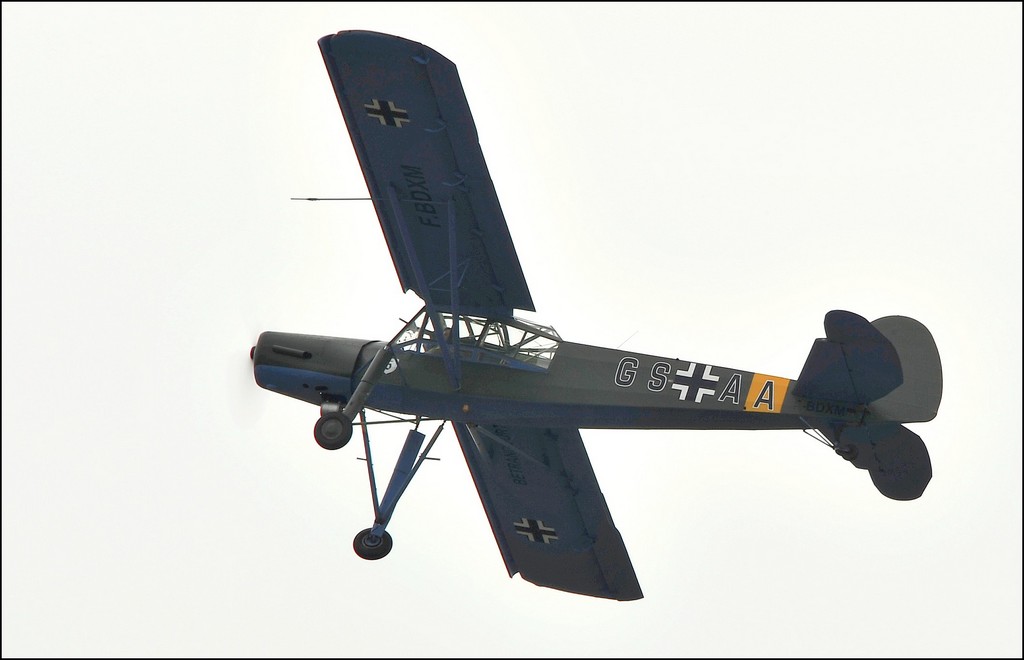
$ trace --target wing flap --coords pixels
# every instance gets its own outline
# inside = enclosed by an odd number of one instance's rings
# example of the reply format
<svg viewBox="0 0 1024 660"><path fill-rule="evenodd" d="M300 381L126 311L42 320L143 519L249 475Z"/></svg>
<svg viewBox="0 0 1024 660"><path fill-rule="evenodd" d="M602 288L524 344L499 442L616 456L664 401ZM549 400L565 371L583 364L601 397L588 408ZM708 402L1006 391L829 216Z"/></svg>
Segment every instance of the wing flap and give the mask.
<svg viewBox="0 0 1024 660"><path fill-rule="evenodd" d="M475 125L455 64L423 44L375 32L349 31L323 37L318 42L403 288L414 291L429 305L441 310L492 316L510 316L513 309L534 310L533 302L480 147Z"/></svg>
<svg viewBox="0 0 1024 660"><path fill-rule="evenodd" d="M496 540L510 576L519 573L524 579L538 585L575 593L619 600L636 600L643 595L621 536L615 526L577 429L550 429L488 425L468 425L459 423L454 426Z"/></svg>

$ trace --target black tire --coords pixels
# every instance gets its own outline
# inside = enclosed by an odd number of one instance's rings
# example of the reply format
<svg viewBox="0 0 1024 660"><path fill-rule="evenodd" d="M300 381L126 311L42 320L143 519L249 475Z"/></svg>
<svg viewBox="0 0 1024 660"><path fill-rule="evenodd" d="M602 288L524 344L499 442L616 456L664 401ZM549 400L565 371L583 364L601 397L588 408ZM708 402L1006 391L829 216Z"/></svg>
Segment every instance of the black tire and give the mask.
<svg viewBox="0 0 1024 660"><path fill-rule="evenodd" d="M385 531L382 537L375 540L371 535L372 528L363 530L356 535L353 542L353 549L358 556L366 560L376 560L385 557L391 550L393 546L393 540L389 533Z"/></svg>
<svg viewBox="0 0 1024 660"><path fill-rule="evenodd" d="M345 446L352 437L353 430L352 421L339 412L332 412L324 415L319 418L314 427L314 437L318 445L327 450L336 450Z"/></svg>

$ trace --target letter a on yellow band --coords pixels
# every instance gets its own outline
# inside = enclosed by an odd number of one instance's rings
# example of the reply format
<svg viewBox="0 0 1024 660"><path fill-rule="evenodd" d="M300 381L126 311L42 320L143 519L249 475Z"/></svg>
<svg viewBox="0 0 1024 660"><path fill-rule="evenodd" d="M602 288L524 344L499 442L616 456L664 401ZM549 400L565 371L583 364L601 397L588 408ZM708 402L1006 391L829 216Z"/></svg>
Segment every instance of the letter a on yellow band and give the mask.
<svg viewBox="0 0 1024 660"><path fill-rule="evenodd" d="M747 394L744 409L751 412L780 413L791 379L770 376L754 373L752 382Z"/></svg>

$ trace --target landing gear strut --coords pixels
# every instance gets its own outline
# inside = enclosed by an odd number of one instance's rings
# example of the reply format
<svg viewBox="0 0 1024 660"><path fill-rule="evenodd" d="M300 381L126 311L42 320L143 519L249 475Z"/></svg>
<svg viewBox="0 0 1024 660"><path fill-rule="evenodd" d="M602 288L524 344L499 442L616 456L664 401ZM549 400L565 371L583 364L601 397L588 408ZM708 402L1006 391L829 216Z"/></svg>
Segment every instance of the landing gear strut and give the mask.
<svg viewBox="0 0 1024 660"><path fill-rule="evenodd" d="M425 439L424 434L415 429L409 430L383 498L379 501L371 456L369 438L366 428L365 416L360 413L369 482L374 509L374 526L363 530L356 535L353 542L353 549L358 556L367 560L376 560L384 557L391 551L393 544L391 536L385 529L390 521L399 500L419 468L425 460L438 460L428 458L429 453L444 427L444 421L439 425L424 450L419 453Z"/></svg>
<svg viewBox="0 0 1024 660"><path fill-rule="evenodd" d="M354 418L362 411L364 403L375 385L382 375L389 359L393 356L390 343L381 348L371 361L355 389L351 398L343 408L335 401L326 401L321 404L321 416L314 426L314 438L323 449L336 450L345 446L352 437Z"/></svg>
<svg viewBox="0 0 1024 660"><path fill-rule="evenodd" d="M374 526L358 532L353 541L353 549L358 556L367 560L376 560L385 557L393 547L392 537L385 529L391 518L397 503L438 438L444 426L444 421L439 425L423 452L419 453L426 436L415 428L409 431L383 498L379 501L375 480L364 408L371 391L382 376L387 365L394 355L392 347L397 338L380 348L365 370L350 398L344 405L335 400L321 402L321 416L314 426L314 438L323 449L336 450L346 445L352 437L355 417L359 416L362 433L370 487L374 508ZM420 419L415 422L418 428Z"/></svg>

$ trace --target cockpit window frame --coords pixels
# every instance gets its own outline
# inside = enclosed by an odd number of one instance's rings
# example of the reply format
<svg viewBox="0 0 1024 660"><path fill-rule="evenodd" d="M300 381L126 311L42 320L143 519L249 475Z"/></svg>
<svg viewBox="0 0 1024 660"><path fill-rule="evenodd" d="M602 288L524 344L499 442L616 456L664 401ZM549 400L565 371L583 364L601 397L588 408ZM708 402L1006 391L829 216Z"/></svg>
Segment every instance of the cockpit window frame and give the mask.
<svg viewBox="0 0 1024 660"><path fill-rule="evenodd" d="M464 363L490 364L532 371L547 371L562 340L554 328L518 318L491 318L469 315L454 315L449 312L443 312L438 315L444 326L444 341L458 350L459 359ZM441 346L425 308L408 322L393 344L394 349L400 353L414 353L441 357Z"/></svg>

